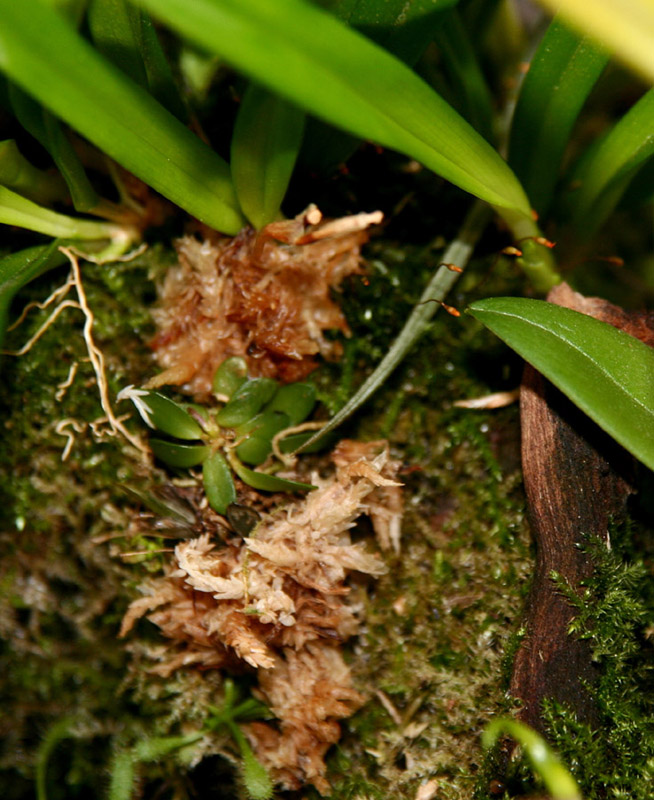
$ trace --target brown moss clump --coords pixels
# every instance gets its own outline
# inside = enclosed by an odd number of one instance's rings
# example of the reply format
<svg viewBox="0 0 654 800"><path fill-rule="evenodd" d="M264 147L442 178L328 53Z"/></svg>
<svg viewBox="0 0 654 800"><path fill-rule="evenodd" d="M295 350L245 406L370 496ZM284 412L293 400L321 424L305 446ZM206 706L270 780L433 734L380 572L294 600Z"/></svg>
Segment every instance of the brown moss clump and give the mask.
<svg viewBox="0 0 654 800"><path fill-rule="evenodd" d="M394 480L399 465L389 459L386 443L343 443L333 455L337 471L328 479L312 478L319 487L300 501L264 514L250 537L222 543L207 533L176 546L174 561L167 575L143 586L145 596L131 604L120 631L124 636L138 618L146 614L172 642L153 671L166 675L187 665L236 670L258 669L259 693L278 718L278 728L258 722L248 730L256 753L285 788L297 788L310 781L323 793L330 789L325 777L324 753L339 737L338 719L347 717L362 704L364 697L353 688L350 672L340 651L340 645L358 631L357 611L348 601L348 574L355 572L378 576L387 571L380 555L368 551L364 543L352 543L349 531L362 513L369 516L383 546L394 540L402 508L398 483Z"/></svg>
<svg viewBox="0 0 654 800"><path fill-rule="evenodd" d="M160 290L160 304L153 314L159 331L151 343L157 360L164 371L149 382L149 388L170 384L178 385L199 398L209 393L214 372L224 359L231 356L246 357L250 375L277 378L286 382L301 380L314 368L317 353L329 359L340 355L340 345L325 338L324 331L336 329L348 334L348 326L341 312L329 294L347 276L361 271L360 248L368 239L367 227L381 221L381 212L361 214L325 223L318 209L312 206L293 220L272 223L258 232L248 227L233 238L213 236L202 241L188 235L178 242L179 265L168 272Z"/></svg>

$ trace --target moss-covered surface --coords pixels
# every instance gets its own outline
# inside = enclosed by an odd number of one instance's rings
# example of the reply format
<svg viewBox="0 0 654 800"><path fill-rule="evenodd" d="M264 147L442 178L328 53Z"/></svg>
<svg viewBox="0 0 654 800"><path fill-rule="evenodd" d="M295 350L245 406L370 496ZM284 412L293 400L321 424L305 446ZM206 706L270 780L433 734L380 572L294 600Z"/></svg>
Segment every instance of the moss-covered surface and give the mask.
<svg viewBox="0 0 654 800"><path fill-rule="evenodd" d="M403 461L406 505L402 553L388 558L389 573L377 582L354 585L364 621L348 655L358 687L368 694L368 704L343 726L344 737L328 758L334 798L414 798L422 781L437 779L436 799L501 797L503 792L480 748L479 735L489 717L512 710L504 691L532 566L519 463L519 423L516 405L494 411L468 411L453 407L454 400L515 387L520 379L518 362L471 319L439 313L432 328L384 388L343 431L350 436L390 438L393 455ZM4 428L0 467L2 676L0 794L8 799L33 796L40 749L49 798L105 797L114 755L144 738L186 734L202 727L209 705L221 705L221 679L217 673L188 670L166 679L147 673L148 653L161 642L156 628L144 621L127 643L116 638L121 616L144 576L159 569L166 553L131 564L119 559L113 537L121 537L135 511L120 484L145 488L149 479L136 452L117 439L95 440L88 428L77 435L67 462L60 461L65 441L53 428L62 418L90 422L103 415L82 338L80 313L69 309L25 357L3 359L0 392ZM583 730L556 708L551 710L553 740L578 775L589 797L646 797L653 752L650 676L651 646L645 637L654 602L647 566L621 567L623 558L636 564L641 557L625 546L604 561L594 591L603 603L590 602L605 626L598 644L607 670L602 688L607 726L621 724L622 738ZM399 245L393 235L412 231L401 219L369 247L369 276L348 279L341 300L353 330L342 363L323 366L314 378L326 407L335 409L383 354L442 252L421 234L416 245ZM170 261L170 251L156 248L136 262L108 267L84 266L84 283L96 317L95 338L106 355L111 397L128 382L138 384L153 371L146 343L153 288L148 276ZM230 761L189 747L141 768L140 795L146 798L233 798L242 791ZM449 303L460 307L478 296L511 291L516 277L509 261L494 263L492 256L473 265ZM19 302L44 297L64 279L65 269L32 283ZM36 311L6 342L11 349L26 340L46 315ZM77 379L59 400L55 395L74 361L80 363ZM134 549L168 547L169 542L131 539ZM602 784L619 786L622 794L597 789L597 765L602 765ZM530 788L518 768L511 792ZM229 755L234 746L217 734L214 746ZM595 620L584 614L583 632L595 630ZM616 778L630 751L623 778ZM296 796L314 797L311 788Z"/></svg>

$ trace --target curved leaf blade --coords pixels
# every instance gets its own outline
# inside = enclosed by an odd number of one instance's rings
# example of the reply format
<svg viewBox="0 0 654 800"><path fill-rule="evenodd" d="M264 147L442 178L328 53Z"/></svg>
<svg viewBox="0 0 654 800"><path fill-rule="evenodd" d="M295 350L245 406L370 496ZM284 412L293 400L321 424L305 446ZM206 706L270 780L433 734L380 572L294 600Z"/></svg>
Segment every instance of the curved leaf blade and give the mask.
<svg viewBox="0 0 654 800"><path fill-rule="evenodd" d="M255 80L326 121L360 137L405 153L455 184L495 206L529 218L530 206L521 186L503 159L472 127L406 65L328 13L302 0L219 0L196 0L191 5L185 0L137 0L143 6L197 44L221 56Z"/></svg>
<svg viewBox="0 0 654 800"><path fill-rule="evenodd" d="M625 448L650 468L654 470L654 350L633 337L605 323L578 312L543 301L518 298L492 298L472 303L468 311L529 362Z"/></svg>
<svg viewBox="0 0 654 800"><path fill-rule="evenodd" d="M231 168L237 196L243 212L255 228L259 229L280 217L280 210L295 164L302 140L305 116L302 111L269 91L253 84L246 90L236 119L231 146Z"/></svg>
<svg viewBox="0 0 654 800"><path fill-rule="evenodd" d="M234 471L242 481L253 488L261 490L274 492L279 491L304 491L317 488L313 485L282 478L272 474L252 470L246 467L231 453L230 463Z"/></svg>
<svg viewBox="0 0 654 800"><path fill-rule="evenodd" d="M150 446L154 456L167 465L178 468L190 468L198 465L205 461L211 452L209 446L205 445L189 445L165 441L158 439L150 439Z"/></svg>
<svg viewBox="0 0 654 800"><path fill-rule="evenodd" d="M654 154L654 138L651 133L654 126L654 88L645 94L615 125L572 176L572 183L580 187L570 194L569 203L571 207L573 224L584 237L589 237L612 211L636 173Z"/></svg>
<svg viewBox="0 0 654 800"><path fill-rule="evenodd" d="M235 234L244 223L234 193L228 165L151 96L98 54L61 16L39 0L0 0L0 68L26 91L91 141L116 161L191 214L224 233Z"/></svg>
<svg viewBox="0 0 654 800"><path fill-rule="evenodd" d="M654 82L654 49L651 44L654 39L654 5L648 0L595 0L591 3L585 0L541 0L542 4L563 15L576 27L611 49L620 59L643 76L650 82Z"/></svg>
<svg viewBox="0 0 654 800"><path fill-rule="evenodd" d="M231 472L226 460L221 452L215 451L203 462L203 484L209 504L218 514L226 515L227 507L236 501L236 492Z"/></svg>
<svg viewBox="0 0 654 800"><path fill-rule="evenodd" d="M509 143L509 162L520 179L532 203L540 215L544 214L549 206L557 179L562 158L574 124L585 101L608 61L608 53L587 37L582 36L571 30L557 17L547 30L531 62L521 88L512 122Z"/></svg>

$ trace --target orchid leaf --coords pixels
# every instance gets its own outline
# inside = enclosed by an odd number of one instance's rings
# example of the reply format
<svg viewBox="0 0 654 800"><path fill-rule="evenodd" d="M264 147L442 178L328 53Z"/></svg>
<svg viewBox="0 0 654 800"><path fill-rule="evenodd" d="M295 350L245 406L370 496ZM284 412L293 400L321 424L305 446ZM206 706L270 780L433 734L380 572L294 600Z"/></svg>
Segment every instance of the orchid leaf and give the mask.
<svg viewBox="0 0 654 800"><path fill-rule="evenodd" d="M208 502L213 509L220 514L225 515L228 507L236 501L236 492L230 468L225 458L221 452L215 451L203 462L203 483Z"/></svg>
<svg viewBox="0 0 654 800"><path fill-rule="evenodd" d="M234 471L242 481L253 488L266 491L304 491L316 488L312 485L283 478L270 474L249 469L232 456L230 460L230 463Z"/></svg>
<svg viewBox="0 0 654 800"><path fill-rule="evenodd" d="M155 457L170 466L182 469L196 466L202 463L211 452L209 446L203 445L190 445L178 443L152 438L149 443Z"/></svg>
<svg viewBox="0 0 654 800"><path fill-rule="evenodd" d="M471 126L405 64L322 9L301 0L219 0L196 0L191 5L185 0L138 0L145 8L198 45L221 56L248 76L322 119L360 137L397 150L417 160L455 184L489 202L504 213L531 222L529 204L517 179L496 151Z"/></svg>
<svg viewBox="0 0 654 800"><path fill-rule="evenodd" d="M278 388L277 382L269 378L254 378L245 382L235 391L230 400L218 413L216 417L218 424L224 427L237 427L252 419L273 396Z"/></svg>
<svg viewBox="0 0 654 800"><path fill-rule="evenodd" d="M316 392L314 386L306 383L297 382L280 387L276 394L266 407L266 411L282 412L288 416L290 426L298 425L306 419L314 408L316 401Z"/></svg>
<svg viewBox="0 0 654 800"><path fill-rule="evenodd" d="M212 384L212 389L214 393L231 398L234 393L247 379L247 362L241 357L234 356L226 359L221 364L215 372Z"/></svg>
<svg viewBox="0 0 654 800"><path fill-rule="evenodd" d="M654 350L626 333L584 314L543 301L518 298L490 298L471 304L469 312L502 339L555 385L598 424L630 452L650 468L654 467Z"/></svg>
<svg viewBox="0 0 654 800"><path fill-rule="evenodd" d="M557 17L551 24L531 62L521 88L512 121L509 143L509 162L520 179L536 210L542 215L548 209L559 173L559 167L574 124L583 105L608 61L608 53L586 37L571 30Z"/></svg>
<svg viewBox="0 0 654 800"><path fill-rule="evenodd" d="M297 157L302 139L305 115L301 110L271 92L252 83L245 92L235 123L231 147L231 166L234 183L240 205L245 215L255 228L259 229L281 216L280 208L286 192Z"/></svg>
<svg viewBox="0 0 654 800"><path fill-rule="evenodd" d="M207 224L225 233L235 234L244 223L235 196L227 164L148 93L93 49L62 16L39 0L0 0L0 69L59 118L65 121L108 155L171 200Z"/></svg>
<svg viewBox="0 0 654 800"><path fill-rule="evenodd" d="M164 433L179 439L190 440L197 440L202 438L203 432L199 424L184 408L167 397L157 392L141 390L132 390L131 394L126 394L126 399L131 399L148 425Z"/></svg>

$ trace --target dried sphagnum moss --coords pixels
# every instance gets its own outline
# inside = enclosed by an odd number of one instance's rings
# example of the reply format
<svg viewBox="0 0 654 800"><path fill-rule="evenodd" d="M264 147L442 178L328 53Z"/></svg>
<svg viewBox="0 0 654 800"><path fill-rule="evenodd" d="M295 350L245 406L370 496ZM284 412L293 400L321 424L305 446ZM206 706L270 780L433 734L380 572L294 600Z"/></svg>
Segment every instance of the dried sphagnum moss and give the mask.
<svg viewBox="0 0 654 800"><path fill-rule="evenodd" d="M259 232L247 227L234 238L220 237L210 232L204 242L188 235L178 242L179 265L168 272L160 290L160 303L154 314L158 332L152 343L158 363L165 370L148 383L149 389L172 383L200 398L208 395L215 370L228 356L246 357L249 375L277 378L285 382L301 380L316 366L314 358L317 354L330 359L340 354L340 344L323 337L326 330L349 331L339 307L330 299L330 290L338 286L345 277L361 271L360 248L368 239L367 227L381 221L381 212L361 214L325 223L314 205L292 220L271 223Z"/></svg>
<svg viewBox="0 0 654 800"><path fill-rule="evenodd" d="M348 602L347 576L353 571L378 576L386 572L383 560L360 543L353 543L349 532L359 515L368 514L383 548L393 541L396 545L401 507L396 463L390 460L384 443L345 442L332 454L337 469L329 479L312 478L319 487L301 500L264 514L251 537L229 541L226 545L207 534L176 546L174 562L166 576L143 585L144 597L132 603L124 619L120 635L126 635L138 618L146 614L173 643L154 670L166 676L179 667L198 665L205 668L258 669L259 694L277 716L278 727L256 722L247 730L257 754L284 788L296 788L311 782L322 792L328 791L323 758L329 746L339 739L338 719L347 717L361 705L364 698L354 687L339 646L358 630L356 611Z"/></svg>

